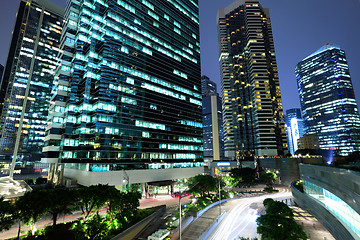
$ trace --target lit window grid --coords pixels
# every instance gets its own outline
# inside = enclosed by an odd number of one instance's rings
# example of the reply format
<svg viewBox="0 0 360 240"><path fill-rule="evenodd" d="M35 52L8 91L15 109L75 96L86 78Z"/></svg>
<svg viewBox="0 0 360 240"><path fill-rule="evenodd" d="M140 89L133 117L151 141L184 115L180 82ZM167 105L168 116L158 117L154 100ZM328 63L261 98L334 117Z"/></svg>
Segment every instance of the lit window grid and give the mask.
<svg viewBox="0 0 360 240"><path fill-rule="evenodd" d="M331 49L304 60L297 65L296 71L298 82L298 88L300 100L302 106L304 118L306 126L306 133L318 135L321 148L338 151L342 155L346 155L353 151L359 150L360 138L360 120L347 64L344 51L336 49Z"/></svg>
<svg viewBox="0 0 360 240"><path fill-rule="evenodd" d="M134 72L125 66L119 66L119 68L124 70L124 72L129 73L133 73L133 76L135 79L140 76L140 77L152 80L156 80L157 79L152 77L150 78L148 77L138 71ZM190 93L194 95L197 97L201 96L200 94L189 91L185 88L178 87L174 84L174 88L183 92ZM91 134L99 131L91 131L90 129L86 128L81 128L82 130L78 133L85 134ZM77 121L78 122L80 120L76 120L70 115L72 115L70 111L68 111L67 114L70 121L71 122ZM83 61L90 60L80 56L76 58L76 60ZM188 100L194 104L199 105L202 103L198 104L197 100L189 98L190 99ZM76 65L73 70L64 68L62 69L64 70L76 73ZM88 73L88 77L96 78L97 79L101 78L101 76L95 75L89 75ZM121 52L128 54L128 50L129 48L128 47ZM114 71L118 71L120 69L116 69L118 65L110 66L111 67L115 67ZM93 57L98 59L100 57L93 53L92 54ZM113 108L111 108L113 112L117 111L116 106ZM138 89L137 88L136 92L145 92ZM68 121L63 119L62 123L67 123ZM199 154L197 155L196 156L197 158L201 155ZM104 61L103 59L103 63L105 62L106 64L106 60ZM157 90L155 90L155 92L160 92ZM191 157L195 156L190 154ZM95 36L96 39L99 36ZM90 51L90 55L87 56L91 56L91 52ZM145 53L149 55L149 52ZM85 119L85 123L87 120L89 119ZM199 45L195 43L194 45ZM103 109L106 110L110 110L108 109ZM136 86L136 82L135 80L135 84ZM71 95L70 93L70 97L71 99ZM135 105L137 104L133 104L131 105ZM71 109L76 111L75 109ZM186 158L189 156L185 156ZM82 39L85 40L86 42L86 39ZM202 125L198 126L201 127L201 126ZM80 39L79 37L78 40ZM187 122L189 121L184 121Z"/></svg>

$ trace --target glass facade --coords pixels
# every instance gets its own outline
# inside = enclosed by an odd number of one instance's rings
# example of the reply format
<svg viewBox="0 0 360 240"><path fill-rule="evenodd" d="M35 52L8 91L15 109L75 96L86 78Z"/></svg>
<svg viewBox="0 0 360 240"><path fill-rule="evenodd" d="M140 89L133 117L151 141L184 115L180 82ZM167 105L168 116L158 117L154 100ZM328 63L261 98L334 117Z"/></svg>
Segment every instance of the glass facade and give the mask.
<svg viewBox="0 0 360 240"><path fill-rule="evenodd" d="M347 62L345 52L337 46L328 44L323 47L300 62L296 67L296 75L300 100L304 121L306 134L315 134L319 137L320 148L331 150L341 155L347 155L351 152L360 150L360 119Z"/></svg>
<svg viewBox="0 0 360 240"><path fill-rule="evenodd" d="M283 156L287 147L282 104L272 30L268 9L263 8L258 1L237 1L226 8L218 10L218 31L219 57L221 80L225 145L226 156L230 158L239 158L249 156Z"/></svg>
<svg viewBox="0 0 360 240"><path fill-rule="evenodd" d="M0 149L1 153L10 156L18 151L18 156L25 156L27 160L40 160L42 149L44 145L45 130L50 98L50 94L53 81L53 76L58 65L57 55L59 51L59 47L63 21L63 9L47 1L27 0L21 0L18 12L2 83L2 92L6 90L5 96L2 96L4 101L1 119L2 133L0 145Z"/></svg>
<svg viewBox="0 0 360 240"><path fill-rule="evenodd" d="M319 186L307 181L304 181L304 192L315 200L332 213L349 231L351 233L358 238L360 238L360 215L354 210L345 202L335 195L329 191Z"/></svg>
<svg viewBox="0 0 360 240"><path fill-rule="evenodd" d="M210 78L204 75L201 78L201 87L202 95L204 95L217 94L217 87L216 83L210 80Z"/></svg>
<svg viewBox="0 0 360 240"><path fill-rule="evenodd" d="M288 149L289 151L292 155L297 151L298 147L298 141L304 134L304 129L303 120L301 114L301 110L298 108L293 108L295 109L290 109L286 111L285 121L285 125L287 136Z"/></svg>
<svg viewBox="0 0 360 240"><path fill-rule="evenodd" d="M215 160L221 160L225 158L224 147L223 123L222 120L222 112L221 105L222 107L221 99L218 95L216 88L216 84L212 81L206 76L202 76L202 102L203 124L203 135L204 161L209 162Z"/></svg>
<svg viewBox="0 0 360 240"><path fill-rule="evenodd" d="M60 56L62 63L56 72L48 121L48 135L44 151L44 161L56 163L123 162L136 165L152 162L203 162L200 66L200 55L198 9L198 1L190 0L165 1L145 0L138 1L122 0L73 0L68 2L66 10L66 22L62 37L62 52Z"/></svg>

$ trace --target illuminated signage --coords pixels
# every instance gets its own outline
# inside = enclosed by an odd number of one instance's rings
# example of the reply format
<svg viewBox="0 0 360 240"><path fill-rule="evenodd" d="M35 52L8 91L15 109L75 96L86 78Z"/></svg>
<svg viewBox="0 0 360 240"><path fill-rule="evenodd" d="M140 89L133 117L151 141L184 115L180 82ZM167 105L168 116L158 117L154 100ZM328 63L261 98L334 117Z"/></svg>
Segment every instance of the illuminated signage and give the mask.
<svg viewBox="0 0 360 240"><path fill-rule="evenodd" d="M229 167L230 166L230 162L220 162L215 165L218 167Z"/></svg>
<svg viewBox="0 0 360 240"><path fill-rule="evenodd" d="M298 120L296 118L292 118L291 121L291 130L292 138L293 142L294 152L298 149L297 143L300 137L298 125Z"/></svg>

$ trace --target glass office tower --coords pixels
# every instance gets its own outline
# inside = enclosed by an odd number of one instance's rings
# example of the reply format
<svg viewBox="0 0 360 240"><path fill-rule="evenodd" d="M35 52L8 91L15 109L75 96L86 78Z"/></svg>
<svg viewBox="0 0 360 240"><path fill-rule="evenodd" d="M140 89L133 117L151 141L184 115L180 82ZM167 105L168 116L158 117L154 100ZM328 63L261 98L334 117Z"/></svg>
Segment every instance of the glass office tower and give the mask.
<svg viewBox="0 0 360 240"><path fill-rule="evenodd" d="M287 147L281 96L279 82L269 10L262 7L257 0L237 0L229 6L218 11L218 34L222 97L225 145L226 156L233 159L249 156L282 156Z"/></svg>
<svg viewBox="0 0 360 240"><path fill-rule="evenodd" d="M5 95L0 96L3 106L0 123L2 128L2 135L0 145L0 152L8 157L19 152L18 159L24 158L28 160L40 160L42 149L44 145L45 130L51 91L55 70L58 65L57 55L59 51L60 38L62 29L64 9L46 0L21 0L19 6L7 60L1 84L1 92L5 91Z"/></svg>
<svg viewBox="0 0 360 240"><path fill-rule="evenodd" d="M204 162L210 162L214 160L224 160L224 146L222 118L221 99L218 94L216 88L216 83L212 81L206 76L202 76L202 104L203 122Z"/></svg>
<svg viewBox="0 0 360 240"><path fill-rule="evenodd" d="M303 120L301 114L301 109L297 108L293 108L295 109L290 109L286 110L285 121L285 125L287 136L287 140L288 148L289 152L293 155L298 149L298 141L304 134L304 127Z"/></svg>
<svg viewBox="0 0 360 240"><path fill-rule="evenodd" d="M327 44L297 64L295 69L301 106L304 120L306 134L314 134L318 136L320 144L320 148L331 150L341 155L347 155L351 152L360 150L360 119L358 110L345 53L340 47L331 44Z"/></svg>
<svg viewBox="0 0 360 240"><path fill-rule="evenodd" d="M62 52L60 56L62 63L56 72L48 121L46 145L43 150L45 154L43 161L54 163L107 163L103 165L96 165L88 171L103 169L143 169L150 163L168 163L167 167L174 167L179 163L194 163L203 161L200 58L198 4L196 0L157 1L153 0L132 1L128 0L80 0L70 0L66 8L66 22L62 37Z"/></svg>

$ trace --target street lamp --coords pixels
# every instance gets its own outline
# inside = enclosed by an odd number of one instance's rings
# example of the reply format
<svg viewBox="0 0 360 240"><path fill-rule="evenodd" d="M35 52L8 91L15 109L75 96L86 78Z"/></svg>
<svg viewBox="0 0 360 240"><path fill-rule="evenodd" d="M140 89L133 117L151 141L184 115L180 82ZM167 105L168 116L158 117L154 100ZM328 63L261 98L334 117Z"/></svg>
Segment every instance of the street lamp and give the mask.
<svg viewBox="0 0 360 240"><path fill-rule="evenodd" d="M220 185L221 179L219 176L219 182L218 180L219 185L218 183L219 193L219 219L221 215L221 186Z"/></svg>
<svg viewBox="0 0 360 240"><path fill-rule="evenodd" d="M130 185L129 177L126 172L127 171L123 170L123 182L126 188L127 183L128 184Z"/></svg>

